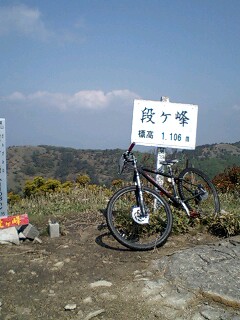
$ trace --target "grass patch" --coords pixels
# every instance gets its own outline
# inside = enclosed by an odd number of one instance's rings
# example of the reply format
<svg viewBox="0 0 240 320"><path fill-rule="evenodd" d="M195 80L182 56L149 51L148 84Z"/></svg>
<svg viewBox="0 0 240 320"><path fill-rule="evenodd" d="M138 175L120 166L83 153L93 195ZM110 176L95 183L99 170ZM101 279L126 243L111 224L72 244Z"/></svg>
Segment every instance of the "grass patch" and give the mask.
<svg viewBox="0 0 240 320"><path fill-rule="evenodd" d="M8 211L9 215L28 213L31 222L37 224L47 223L48 219L60 220L67 216L75 216L80 217L84 221L89 221L93 222L97 218L97 213L102 212L106 209L107 203L111 193L109 189L98 186L93 185L83 188L75 188L68 191L70 192L55 192L39 195L32 196L28 198L23 198L18 201L9 204Z"/></svg>
<svg viewBox="0 0 240 320"><path fill-rule="evenodd" d="M113 192L109 189L101 186L91 185L84 187L78 187L71 189L67 192L60 191L47 193L44 195L32 196L28 198L19 199L18 201L14 201L9 204L9 215L14 214L19 214L28 213L31 223L38 225L47 224L48 219L55 219L60 221L68 216L73 216L78 218L84 223L97 223L103 220L103 214L106 209L108 201ZM221 212L219 217L213 218L195 219L190 221L184 212L175 209L171 207L173 215L173 234L179 234L192 232L192 230L201 231L206 230L217 236L226 237L240 234L240 198L236 194L220 194Z"/></svg>

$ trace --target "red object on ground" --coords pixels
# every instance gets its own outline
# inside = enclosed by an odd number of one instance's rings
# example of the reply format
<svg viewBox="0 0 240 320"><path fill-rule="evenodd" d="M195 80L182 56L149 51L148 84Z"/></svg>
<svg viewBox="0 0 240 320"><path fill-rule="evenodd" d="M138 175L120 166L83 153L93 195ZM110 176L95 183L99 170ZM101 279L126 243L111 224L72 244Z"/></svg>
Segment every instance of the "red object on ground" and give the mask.
<svg viewBox="0 0 240 320"><path fill-rule="evenodd" d="M25 225L29 224L29 219L27 214L21 214L23 215L18 215L3 217L0 218L0 229L8 228L9 227Z"/></svg>

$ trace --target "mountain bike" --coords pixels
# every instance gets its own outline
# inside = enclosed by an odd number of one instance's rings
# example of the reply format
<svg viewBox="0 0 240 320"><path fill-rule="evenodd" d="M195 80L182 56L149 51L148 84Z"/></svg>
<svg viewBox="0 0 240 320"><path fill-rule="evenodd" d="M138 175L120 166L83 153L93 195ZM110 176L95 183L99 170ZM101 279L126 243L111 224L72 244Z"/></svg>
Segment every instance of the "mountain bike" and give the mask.
<svg viewBox="0 0 240 320"><path fill-rule="evenodd" d="M189 218L213 215L218 215L220 211L220 204L218 195L214 185L207 176L201 171L193 167L187 167L181 171L179 175L175 175L172 168L174 164L178 163L178 160L168 160L161 162L161 165L168 170L154 170L138 165L137 160L132 151L135 143L131 143L127 151L123 153L119 161L119 174L121 174L127 165L131 164L133 168L133 179L134 185L124 187L117 191L110 199L107 206L106 217L107 226L116 240L123 245L133 250L149 250L164 244L171 233L173 220L170 204L176 208L184 210ZM170 185L170 190L165 188L151 174L159 175L167 178ZM150 183L151 187L144 186L140 177L144 177Z"/></svg>

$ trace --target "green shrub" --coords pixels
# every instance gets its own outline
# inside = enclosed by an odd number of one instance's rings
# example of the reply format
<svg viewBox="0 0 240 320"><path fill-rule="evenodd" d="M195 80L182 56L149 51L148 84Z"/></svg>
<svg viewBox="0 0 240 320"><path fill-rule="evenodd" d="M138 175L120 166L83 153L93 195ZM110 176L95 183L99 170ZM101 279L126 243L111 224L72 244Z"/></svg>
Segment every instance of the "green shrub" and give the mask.
<svg viewBox="0 0 240 320"><path fill-rule="evenodd" d="M31 216L40 217L55 216L62 217L69 214L80 215L81 219L89 221L96 222L99 217L103 218L102 214L106 209L109 200L112 194L123 185L123 181L119 179L113 181L111 189L99 185L91 184L89 176L85 175L79 175L76 183L69 181L62 183L58 180L52 179L47 180L41 177L36 177L31 181L26 181L24 189L24 197L22 200L19 195L8 193L8 200L9 206L8 210L9 214L20 213L27 213ZM215 235L227 237L240 234L240 197L238 193L240 172L240 167L234 167L215 177L214 182L218 189L221 207L222 211L220 216L216 218L209 218L189 220L185 213L176 209L171 206L173 217L173 234L191 233L193 229L197 231L207 230ZM158 228L156 219L156 231Z"/></svg>
<svg viewBox="0 0 240 320"><path fill-rule="evenodd" d="M91 180L89 176L90 175L84 174L78 174L76 180L76 182L79 186L84 187L88 185L89 185L89 184Z"/></svg>
<svg viewBox="0 0 240 320"><path fill-rule="evenodd" d="M173 227L172 232L175 234L183 234L188 232L190 228L190 223L189 219L184 212L178 210L174 208L171 208L173 216Z"/></svg>
<svg viewBox="0 0 240 320"><path fill-rule="evenodd" d="M209 221L208 222L208 229L212 234L223 237L227 237L236 235L240 234L240 214L228 213L223 213L218 217L213 220Z"/></svg>
<svg viewBox="0 0 240 320"><path fill-rule="evenodd" d="M32 180L27 180L25 184L23 192L25 197L29 197L39 195L44 195L48 193L58 192L62 191L69 192L69 190L73 187L73 183L69 181L62 183L59 180L55 179L47 179L47 180L42 177L37 176L39 177L36 177Z"/></svg>
<svg viewBox="0 0 240 320"><path fill-rule="evenodd" d="M13 204L21 201L21 199L20 195L16 194L12 193L14 192L9 192L7 198L8 204Z"/></svg>

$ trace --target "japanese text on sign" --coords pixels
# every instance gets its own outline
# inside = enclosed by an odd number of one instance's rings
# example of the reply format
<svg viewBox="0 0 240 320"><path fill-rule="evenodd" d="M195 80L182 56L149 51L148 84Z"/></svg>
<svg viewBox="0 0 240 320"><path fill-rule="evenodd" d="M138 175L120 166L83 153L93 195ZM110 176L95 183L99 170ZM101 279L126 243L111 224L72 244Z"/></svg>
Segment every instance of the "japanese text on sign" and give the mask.
<svg viewBox="0 0 240 320"><path fill-rule="evenodd" d="M27 214L23 214L21 215L17 215L5 217L0 218L0 229L2 229L11 227L16 226L27 225L29 223L29 219Z"/></svg>
<svg viewBox="0 0 240 320"><path fill-rule="evenodd" d="M174 103L158 101L135 100L133 113L132 130L131 142L141 145L152 146L166 147L182 149L194 149L196 144L197 115L198 111L198 105Z"/></svg>
<svg viewBox="0 0 240 320"><path fill-rule="evenodd" d="M3 216L7 216L7 187L6 168L6 154L5 135L5 119L0 119L0 217Z"/></svg>

